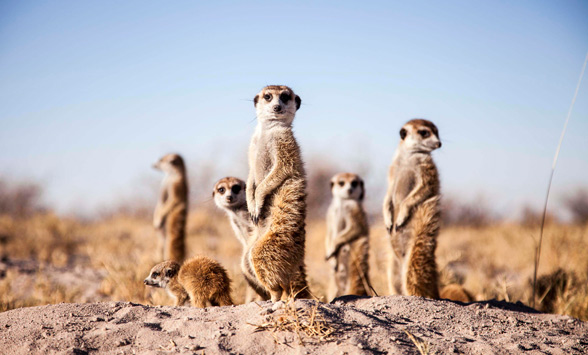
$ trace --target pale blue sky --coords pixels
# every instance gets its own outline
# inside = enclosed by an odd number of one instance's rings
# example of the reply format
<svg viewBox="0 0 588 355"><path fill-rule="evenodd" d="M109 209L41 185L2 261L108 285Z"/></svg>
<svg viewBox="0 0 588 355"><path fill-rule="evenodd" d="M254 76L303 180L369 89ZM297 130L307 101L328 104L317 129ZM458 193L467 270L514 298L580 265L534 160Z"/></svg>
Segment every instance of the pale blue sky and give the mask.
<svg viewBox="0 0 588 355"><path fill-rule="evenodd" d="M1 1L0 6L0 173L9 177L37 179L45 184L47 201L63 212L88 211L113 202L117 195L136 189L143 179L158 179L162 176L149 167L163 153L174 151L185 155L192 175L202 174L200 162L214 162L217 176L246 174L246 148L255 125L252 98L266 84L289 84L304 101L295 121L295 131L307 159L319 155L348 171L368 163L368 198L374 206L381 203L386 171L398 142L398 129L411 117L425 117L437 123L444 146L435 154L445 193L475 200L482 193L496 210L515 212L523 202L541 205L555 148L588 46L588 2L580 1L317 2L79 1ZM588 79L580 90L554 180L553 207L577 186L588 186Z"/></svg>

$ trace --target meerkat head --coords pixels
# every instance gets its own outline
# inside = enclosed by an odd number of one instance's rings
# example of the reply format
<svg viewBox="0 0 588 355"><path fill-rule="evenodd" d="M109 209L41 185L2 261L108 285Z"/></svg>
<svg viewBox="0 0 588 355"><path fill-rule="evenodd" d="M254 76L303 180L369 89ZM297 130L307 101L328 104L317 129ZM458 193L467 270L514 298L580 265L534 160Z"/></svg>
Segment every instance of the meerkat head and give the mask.
<svg viewBox="0 0 588 355"><path fill-rule="evenodd" d="M301 101L300 97L294 94L293 90L286 86L270 85L262 89L253 99L256 110L258 120L263 121L277 121L282 122L288 125L291 125L296 112L300 107Z"/></svg>
<svg viewBox="0 0 588 355"><path fill-rule="evenodd" d="M246 204L246 196L245 192L246 186L244 181L234 177L226 177L221 179L215 184L212 195L217 206L222 209L230 209L237 208L245 204Z"/></svg>
<svg viewBox="0 0 588 355"><path fill-rule="evenodd" d="M340 173L332 177L330 184L331 184L331 191L333 196L342 199L352 199L358 201L362 201L365 195L365 188L363 180L357 175L352 173Z"/></svg>
<svg viewBox="0 0 588 355"><path fill-rule="evenodd" d="M154 168L170 174L181 174L185 173L185 166L183 158L177 154L167 154L154 164L153 165Z"/></svg>
<svg viewBox="0 0 588 355"><path fill-rule="evenodd" d="M427 153L441 147L441 143L437 127L430 121L423 119L414 119L407 122L400 131L401 145L407 150Z"/></svg>
<svg viewBox="0 0 588 355"><path fill-rule="evenodd" d="M148 277L144 280L144 284L148 286L163 288L166 288L170 281L177 276L181 265L174 261L165 261L156 265L152 268Z"/></svg>

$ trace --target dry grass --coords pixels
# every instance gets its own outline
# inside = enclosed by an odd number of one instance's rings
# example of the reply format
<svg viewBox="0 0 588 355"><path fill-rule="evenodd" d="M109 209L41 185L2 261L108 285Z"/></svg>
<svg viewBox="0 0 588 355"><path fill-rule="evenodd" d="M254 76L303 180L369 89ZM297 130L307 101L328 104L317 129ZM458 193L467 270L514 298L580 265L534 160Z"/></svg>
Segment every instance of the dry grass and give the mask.
<svg viewBox="0 0 588 355"><path fill-rule="evenodd" d="M290 297L284 304L282 308L271 314L266 317L266 321L262 324L250 324L256 327L256 331L270 331L276 343L280 343L275 333L278 331L285 331L297 334L300 345L304 345L304 336L319 341L328 339L336 330L319 312L319 303L317 302L309 309L297 308L293 297Z"/></svg>
<svg viewBox="0 0 588 355"><path fill-rule="evenodd" d="M34 259L45 265L76 268L81 267L104 270L106 275L98 290L105 299L169 305L173 303L163 291L148 289L141 283L156 261L155 255L156 237L149 220L119 216L96 222L85 222L55 216L49 213L22 217L0 216L0 256L8 256L12 259ZM531 292L530 280L532 275L535 240L539 229L516 224L494 224L482 227L448 227L443 229L439 238L437 257L443 283L456 282L462 284L479 300L495 298L528 303ZM578 225L551 224L546 227L539 276L551 274L560 269L573 276L574 281L561 288L555 281L551 287L555 296L551 310L556 313L567 314L586 320L588 316L588 259L585 254L588 249L588 224ZM188 255L203 254L213 257L226 267L232 279L233 295L237 303L245 299L246 284L240 272L241 247L223 214L215 211L199 210L191 213L189 217L187 248ZM42 270L38 270L31 285L18 285L19 276L9 270L0 281L0 310L51 303L83 301L75 287L64 288L58 284L50 284ZM309 220L307 226L307 240L306 259L310 289L320 300L325 301L331 271L324 259L324 246L325 224L323 220ZM386 271L389 245L379 219L375 219L371 232L370 275L373 287L379 295L388 295ZM26 297L17 295L13 289L31 288Z"/></svg>

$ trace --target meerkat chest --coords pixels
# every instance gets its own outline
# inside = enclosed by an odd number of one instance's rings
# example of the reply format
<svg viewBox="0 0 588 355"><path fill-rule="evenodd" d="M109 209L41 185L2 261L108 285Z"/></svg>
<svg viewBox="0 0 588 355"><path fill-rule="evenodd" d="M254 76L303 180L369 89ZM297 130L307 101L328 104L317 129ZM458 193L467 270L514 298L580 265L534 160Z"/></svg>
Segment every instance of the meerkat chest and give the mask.
<svg viewBox="0 0 588 355"><path fill-rule="evenodd" d="M416 183L416 173L414 168L403 164L400 164L396 167L393 182L394 186L393 191L394 191L393 198L394 205L398 204L404 200L413 189Z"/></svg>
<svg viewBox="0 0 588 355"><path fill-rule="evenodd" d="M273 140L269 134L265 133L260 135L257 140L257 143L254 152L255 168L254 166L256 184L261 181L267 176L273 165L273 158L274 144Z"/></svg>

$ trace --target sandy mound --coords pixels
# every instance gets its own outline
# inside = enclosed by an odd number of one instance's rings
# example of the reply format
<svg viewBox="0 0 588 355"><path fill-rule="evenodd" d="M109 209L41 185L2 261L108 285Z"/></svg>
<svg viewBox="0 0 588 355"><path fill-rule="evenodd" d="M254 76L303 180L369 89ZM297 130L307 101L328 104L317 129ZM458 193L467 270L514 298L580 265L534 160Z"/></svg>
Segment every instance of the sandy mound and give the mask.
<svg viewBox="0 0 588 355"><path fill-rule="evenodd" d="M419 347L429 347L429 353L504 354L516 353L573 354L588 353L588 323L565 316L538 313L520 304L493 301L463 305L447 301L436 301L419 298L390 296L370 298L344 297L328 305L308 300L298 300L292 305L283 305L279 310L269 302L227 307L200 309L188 307L157 307L121 302L52 305L11 310L0 314L0 349L7 354L53 353L82 354L96 352L118 354L146 353L267 354L381 354L386 353L419 354Z"/></svg>

